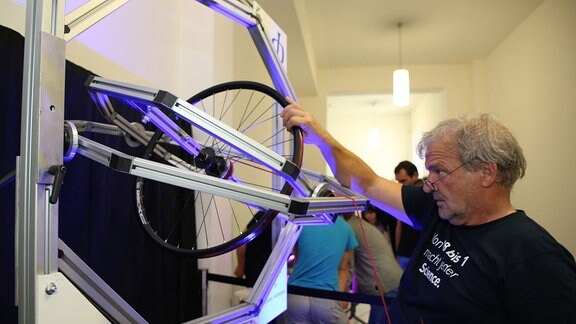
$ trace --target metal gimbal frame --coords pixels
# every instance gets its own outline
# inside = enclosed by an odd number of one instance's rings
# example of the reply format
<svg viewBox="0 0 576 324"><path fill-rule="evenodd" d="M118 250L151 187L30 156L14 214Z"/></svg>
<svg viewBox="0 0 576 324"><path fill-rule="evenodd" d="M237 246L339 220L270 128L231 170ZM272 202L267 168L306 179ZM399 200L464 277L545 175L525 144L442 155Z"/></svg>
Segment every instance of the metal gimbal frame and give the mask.
<svg viewBox="0 0 576 324"><path fill-rule="evenodd" d="M25 323L37 322L41 316L54 316L59 306L70 309L70 299L79 300L76 304L83 311L83 320L99 322L104 318L84 300L69 280L77 286L110 317L119 322L141 322L145 321L58 239L58 221L57 196L64 172L63 157L71 153L63 151L65 43L129 0L96 0L89 2L64 18L64 6L54 0L50 6L41 0L27 1L27 24L25 46L21 155L17 161L17 251L16 255L17 277L17 300L20 322ZM97 101L104 103L110 94L133 100L145 101L150 109L140 112L186 150L194 151L194 145L178 138L177 134L170 132L176 125L160 111L167 109L251 156L256 160L283 175L284 179L290 182L299 194L298 199L268 191L260 191L217 178L191 172L131 156L75 134L69 149L116 170L146 178L216 195L279 211L289 220L282 230L270 257L246 302L223 312L198 319L191 323L237 323L265 321L270 318L261 316L262 310L274 299L284 299L284 308L276 308L276 313L285 310L286 287L273 286L285 268L285 263L300 233L301 225L331 223L331 214L365 209L366 199L341 186L333 179L309 171L296 169L280 154L263 147L179 98L157 89L151 89L100 78L93 78L88 85ZM197 0L247 28L268 70L277 91L286 96L296 98L285 71L274 50L267 26L275 25L255 1L211 0ZM128 133L134 138L146 141L146 133L116 118L116 126L90 124L97 132ZM327 184L354 199L337 197L314 197L314 191ZM67 131L72 131L84 122L66 122ZM64 252L64 257L58 257L58 249ZM57 288L61 297L54 293Z"/></svg>

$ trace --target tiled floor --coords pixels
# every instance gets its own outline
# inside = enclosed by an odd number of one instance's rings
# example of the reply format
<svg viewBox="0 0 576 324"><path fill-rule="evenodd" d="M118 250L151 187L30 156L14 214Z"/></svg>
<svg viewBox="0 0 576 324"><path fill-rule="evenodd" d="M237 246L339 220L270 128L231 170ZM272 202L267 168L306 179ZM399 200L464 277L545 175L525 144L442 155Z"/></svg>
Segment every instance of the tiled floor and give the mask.
<svg viewBox="0 0 576 324"><path fill-rule="evenodd" d="M367 323L368 321L369 316L370 308L368 304L357 304L354 313L355 317L350 319L349 324L358 324Z"/></svg>

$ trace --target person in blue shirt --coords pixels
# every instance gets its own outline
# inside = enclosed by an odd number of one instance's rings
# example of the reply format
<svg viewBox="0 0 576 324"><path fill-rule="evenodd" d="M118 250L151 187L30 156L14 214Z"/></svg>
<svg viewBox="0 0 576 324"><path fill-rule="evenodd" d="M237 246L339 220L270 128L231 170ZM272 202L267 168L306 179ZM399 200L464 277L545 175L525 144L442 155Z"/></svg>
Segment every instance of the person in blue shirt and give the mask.
<svg viewBox="0 0 576 324"><path fill-rule="evenodd" d="M295 264L288 281L288 285L309 288L345 292L349 283L349 274L348 259L353 250L358 246L358 242L352 229L342 217L338 216L333 225L304 225L299 237L295 248L296 256ZM288 300L287 309L284 315L285 321L292 324L303 323L324 323L343 324L347 323L347 317L345 311L347 303L330 299L326 299L293 294L288 294Z"/></svg>

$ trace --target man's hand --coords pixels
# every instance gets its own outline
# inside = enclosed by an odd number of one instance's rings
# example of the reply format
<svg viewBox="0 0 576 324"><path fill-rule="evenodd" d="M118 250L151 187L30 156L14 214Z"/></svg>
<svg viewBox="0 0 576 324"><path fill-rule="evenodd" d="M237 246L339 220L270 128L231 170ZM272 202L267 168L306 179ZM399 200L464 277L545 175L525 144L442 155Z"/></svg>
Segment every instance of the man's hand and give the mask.
<svg viewBox="0 0 576 324"><path fill-rule="evenodd" d="M292 99L286 96L286 100L290 103L285 107L281 114L284 126L289 130L293 127L299 127L302 129L304 136L304 143L311 144L320 145L326 142L330 136L328 133L313 116L311 113L302 109L300 105Z"/></svg>

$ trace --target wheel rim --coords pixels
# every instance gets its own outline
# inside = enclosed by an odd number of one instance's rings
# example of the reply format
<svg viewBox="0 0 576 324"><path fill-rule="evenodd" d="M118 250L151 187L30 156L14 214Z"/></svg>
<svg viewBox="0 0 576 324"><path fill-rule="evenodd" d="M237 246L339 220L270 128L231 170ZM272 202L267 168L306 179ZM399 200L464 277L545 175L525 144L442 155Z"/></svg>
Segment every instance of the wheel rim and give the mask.
<svg viewBox="0 0 576 324"><path fill-rule="evenodd" d="M240 202L155 182L137 177L136 192L138 211L142 225L151 238L164 248L176 253L199 258L216 256L230 251L252 240L273 220L278 212L271 210L266 210ZM281 146L286 150L285 157L300 168L302 162L303 148L301 131L296 128L290 132L280 128L275 135L272 131L280 117L274 113L274 106L284 107L288 104L282 95L270 87L258 83L246 81L238 81L220 84L207 89L190 98L188 102L221 120L250 138L275 151ZM283 179L279 178L276 188L272 188L273 171L233 149L218 139L179 119L179 125L204 147L201 155L193 157L163 140L162 131L157 131L149 142L144 156L158 161L163 161L151 153L159 146L180 157L191 165L192 171L287 195L292 194L292 186ZM273 143L278 134L284 134L285 140L281 143ZM245 227L252 219L256 220L251 227Z"/></svg>

